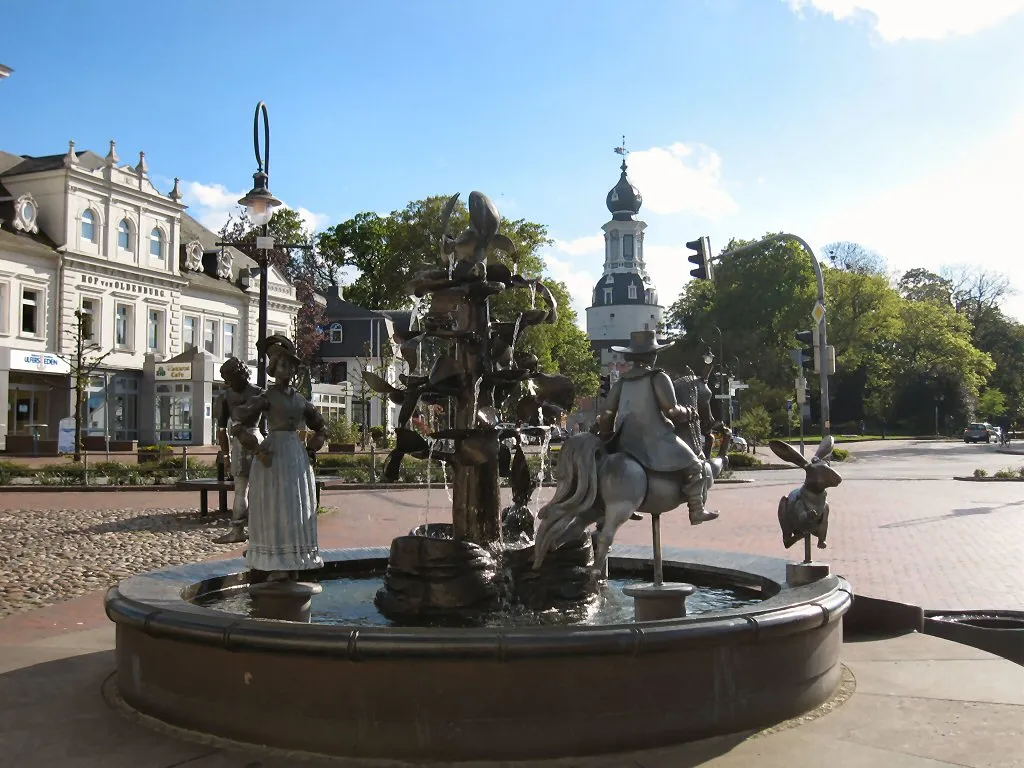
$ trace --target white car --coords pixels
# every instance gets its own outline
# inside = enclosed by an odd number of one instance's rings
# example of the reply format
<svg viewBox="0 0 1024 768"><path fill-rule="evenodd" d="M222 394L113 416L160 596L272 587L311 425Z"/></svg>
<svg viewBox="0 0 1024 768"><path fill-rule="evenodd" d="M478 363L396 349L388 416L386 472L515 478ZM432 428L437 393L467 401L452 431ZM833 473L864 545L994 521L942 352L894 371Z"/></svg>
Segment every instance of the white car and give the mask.
<svg viewBox="0 0 1024 768"><path fill-rule="evenodd" d="M742 437L733 435L731 442L731 448L744 453L749 452L749 447L747 441Z"/></svg>

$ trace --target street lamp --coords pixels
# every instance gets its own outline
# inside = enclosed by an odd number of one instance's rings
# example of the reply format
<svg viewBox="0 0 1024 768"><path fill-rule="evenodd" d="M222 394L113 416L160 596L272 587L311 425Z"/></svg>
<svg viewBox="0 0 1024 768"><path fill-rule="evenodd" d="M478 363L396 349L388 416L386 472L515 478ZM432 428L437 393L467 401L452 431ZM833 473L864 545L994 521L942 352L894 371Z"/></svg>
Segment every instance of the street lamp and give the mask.
<svg viewBox="0 0 1024 768"><path fill-rule="evenodd" d="M258 355L257 384L260 389L265 388L267 381L267 363L264 351L265 343L268 333L268 288L269 258L267 247L273 248L273 243L267 243L267 226L273 215L273 209L282 204L269 190L269 158L270 140L269 119L266 105L262 101L257 104L253 125L253 139L254 151L257 163L257 170L253 175L253 187L238 203L245 206L250 220L254 225L263 227L263 238L257 238L257 247L262 253L260 288L257 351ZM262 112L264 135L264 150L261 156L259 137L259 124Z"/></svg>

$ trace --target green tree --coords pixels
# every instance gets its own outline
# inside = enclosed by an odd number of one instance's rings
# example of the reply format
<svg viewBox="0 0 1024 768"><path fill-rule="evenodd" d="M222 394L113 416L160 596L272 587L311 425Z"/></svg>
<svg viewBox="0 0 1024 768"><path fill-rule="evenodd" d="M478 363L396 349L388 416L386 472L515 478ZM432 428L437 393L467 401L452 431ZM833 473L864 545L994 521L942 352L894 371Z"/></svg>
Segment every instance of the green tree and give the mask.
<svg viewBox="0 0 1024 768"><path fill-rule="evenodd" d="M772 434L772 418L767 409L759 405L745 410L734 426L741 431L741 433L750 444L755 454L758 444L764 444Z"/></svg>
<svg viewBox="0 0 1024 768"><path fill-rule="evenodd" d="M1006 414L1007 410L1007 405L1006 396L998 389L994 387L988 387L980 394L978 402L978 410L980 414L990 420L994 420Z"/></svg>
<svg viewBox="0 0 1024 768"><path fill-rule="evenodd" d="M325 337L322 327L325 321L325 310L317 295L338 279L335 266L321 257L313 248L284 248L282 244L300 244L312 246L314 239L297 212L291 209L283 208L276 211L267 226L267 234L275 239L275 248L266 253L269 263L278 269L295 287L297 300L302 303L296 317L295 342L298 354L304 360L311 361L317 358L320 345ZM249 221L246 210L242 207L239 213L228 220L221 232L222 237L259 264L263 264L264 252L256 248L256 237L263 234L263 227L254 225Z"/></svg>
<svg viewBox="0 0 1024 768"><path fill-rule="evenodd" d="M929 301L945 305L952 305L953 286L950 280L923 268L914 268L904 273L897 282L897 289L901 296L908 300L915 301Z"/></svg>

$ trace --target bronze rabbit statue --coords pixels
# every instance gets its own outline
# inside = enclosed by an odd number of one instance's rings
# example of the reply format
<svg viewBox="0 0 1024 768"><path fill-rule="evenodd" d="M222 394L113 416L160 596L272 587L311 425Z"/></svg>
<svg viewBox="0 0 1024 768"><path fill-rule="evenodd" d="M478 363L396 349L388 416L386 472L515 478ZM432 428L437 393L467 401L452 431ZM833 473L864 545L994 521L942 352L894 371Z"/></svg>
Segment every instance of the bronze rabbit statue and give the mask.
<svg viewBox="0 0 1024 768"><path fill-rule="evenodd" d="M783 544L787 549L801 539L807 539L805 560L810 561L809 536L817 537L817 548L826 549L829 509L826 499L827 489L838 486L843 478L829 465L828 460L834 446L834 439L830 434L823 438L810 462L790 445L778 440L769 441L769 447L779 458L803 468L806 474L803 485L781 499L778 508L778 517L783 537Z"/></svg>

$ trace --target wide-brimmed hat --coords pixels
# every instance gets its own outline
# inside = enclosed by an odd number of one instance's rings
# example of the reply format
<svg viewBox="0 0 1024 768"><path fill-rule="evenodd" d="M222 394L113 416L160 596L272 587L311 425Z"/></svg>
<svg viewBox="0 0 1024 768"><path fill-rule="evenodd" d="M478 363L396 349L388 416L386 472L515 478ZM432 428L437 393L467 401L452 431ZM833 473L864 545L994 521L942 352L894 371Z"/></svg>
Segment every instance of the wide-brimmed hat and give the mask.
<svg viewBox="0 0 1024 768"><path fill-rule="evenodd" d="M672 345L674 342L662 344L657 343L655 331L648 330L630 332L630 346L612 346L611 349L615 352L629 354L642 354L656 352Z"/></svg>
<svg viewBox="0 0 1024 768"><path fill-rule="evenodd" d="M303 362L297 355L295 346L292 340L280 333L268 336L263 344L263 348L259 350L265 354L272 360L283 356L288 357L294 361L297 365Z"/></svg>

